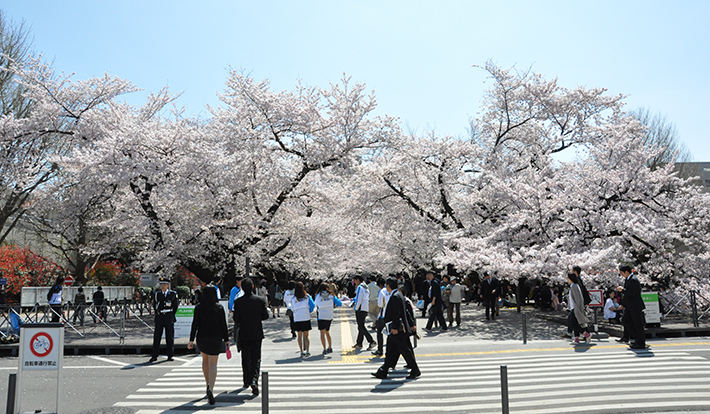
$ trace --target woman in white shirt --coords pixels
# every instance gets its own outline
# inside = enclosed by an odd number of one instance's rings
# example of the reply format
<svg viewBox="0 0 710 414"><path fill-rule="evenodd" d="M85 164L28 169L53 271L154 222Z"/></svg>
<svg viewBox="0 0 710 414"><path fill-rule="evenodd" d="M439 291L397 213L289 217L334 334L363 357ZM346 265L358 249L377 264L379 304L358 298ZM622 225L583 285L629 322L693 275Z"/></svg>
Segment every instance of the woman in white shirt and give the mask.
<svg viewBox="0 0 710 414"><path fill-rule="evenodd" d="M605 303L604 310L604 318L610 322L614 321L619 323L619 319L618 314L616 310L618 309L618 304L614 301L616 294L616 292L612 290L609 295Z"/></svg>
<svg viewBox="0 0 710 414"><path fill-rule="evenodd" d="M318 310L317 312L318 328L320 332L320 336L324 355L333 352L332 347L332 340L329 332L333 317L334 307L342 306L342 302L335 296L326 283L321 283L316 294L315 305Z"/></svg>
<svg viewBox="0 0 710 414"><path fill-rule="evenodd" d="M297 334L298 342L302 358L306 358L310 356L309 349L310 344L308 335L310 330L312 329L310 317L310 313L315 309L315 304L311 297L306 292L302 282L296 282L294 288L294 294L291 300L291 309L293 313L294 323L294 328Z"/></svg>
<svg viewBox="0 0 710 414"><path fill-rule="evenodd" d="M286 306L286 314L289 318L290 322L290 328L293 339L297 336L294 327L294 321L293 312L291 308L291 302L294 296L294 287L295 285L293 281L288 281L287 289L284 293L283 297L283 301Z"/></svg>

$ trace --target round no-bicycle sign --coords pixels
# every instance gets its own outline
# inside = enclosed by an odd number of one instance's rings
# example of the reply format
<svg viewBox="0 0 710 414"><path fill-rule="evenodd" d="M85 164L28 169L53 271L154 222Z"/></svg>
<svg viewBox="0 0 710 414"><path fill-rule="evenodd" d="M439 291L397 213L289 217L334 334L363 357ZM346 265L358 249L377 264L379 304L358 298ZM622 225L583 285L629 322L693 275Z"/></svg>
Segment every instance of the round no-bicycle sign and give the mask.
<svg viewBox="0 0 710 414"><path fill-rule="evenodd" d="M33 336L30 342L30 349L33 354L37 357L42 358L50 354L53 348L53 341L51 337L48 333L44 332L39 332Z"/></svg>

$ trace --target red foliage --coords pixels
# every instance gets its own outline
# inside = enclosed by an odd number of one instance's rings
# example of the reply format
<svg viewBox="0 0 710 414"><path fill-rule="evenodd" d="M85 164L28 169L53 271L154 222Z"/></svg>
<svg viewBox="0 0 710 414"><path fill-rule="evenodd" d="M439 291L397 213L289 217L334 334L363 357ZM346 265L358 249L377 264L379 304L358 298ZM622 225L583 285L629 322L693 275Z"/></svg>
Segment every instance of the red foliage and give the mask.
<svg viewBox="0 0 710 414"><path fill-rule="evenodd" d="M23 286L31 286L35 287L42 286L51 286L58 276L64 276L69 275L67 271L55 263L42 256L36 254L28 248L21 248L12 245L0 246L0 277L7 278L7 299L8 303L14 303L18 301Z"/></svg>

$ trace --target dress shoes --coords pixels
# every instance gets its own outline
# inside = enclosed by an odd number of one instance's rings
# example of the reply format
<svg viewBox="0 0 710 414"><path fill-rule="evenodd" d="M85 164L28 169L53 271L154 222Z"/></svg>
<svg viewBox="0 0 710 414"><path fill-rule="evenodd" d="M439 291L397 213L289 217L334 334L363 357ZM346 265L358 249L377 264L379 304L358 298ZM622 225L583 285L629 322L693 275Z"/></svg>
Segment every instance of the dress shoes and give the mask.
<svg viewBox="0 0 710 414"><path fill-rule="evenodd" d="M259 389L257 385L255 384L251 384L252 395L257 396L259 395Z"/></svg>
<svg viewBox="0 0 710 414"><path fill-rule="evenodd" d="M422 375L419 369L415 369L411 371L410 371L409 375L405 378L408 379L415 379Z"/></svg>
<svg viewBox="0 0 710 414"><path fill-rule="evenodd" d="M623 338L619 338L615 340L616 342L623 343L628 343L629 341L627 339Z"/></svg>
<svg viewBox="0 0 710 414"><path fill-rule="evenodd" d="M636 344L634 343L629 346L630 349L640 350L648 348L644 345Z"/></svg>
<svg viewBox="0 0 710 414"><path fill-rule="evenodd" d="M150 358L148 361L148 363L153 363L157 361L157 358Z"/></svg>
<svg viewBox="0 0 710 414"><path fill-rule="evenodd" d="M168 361L172 362L173 360L174 362L174 358L172 357L168 357L167 360Z"/></svg>
<svg viewBox="0 0 710 414"><path fill-rule="evenodd" d="M384 370L380 368L376 373L371 373L372 376L379 379L386 379L387 377L387 370Z"/></svg>

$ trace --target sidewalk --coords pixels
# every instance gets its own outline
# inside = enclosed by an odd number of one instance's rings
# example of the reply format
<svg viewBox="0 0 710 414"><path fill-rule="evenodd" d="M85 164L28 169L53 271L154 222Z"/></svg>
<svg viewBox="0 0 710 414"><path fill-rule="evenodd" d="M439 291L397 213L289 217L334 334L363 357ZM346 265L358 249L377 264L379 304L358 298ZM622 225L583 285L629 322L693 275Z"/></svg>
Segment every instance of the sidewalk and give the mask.
<svg viewBox="0 0 710 414"><path fill-rule="evenodd" d="M458 342L467 341L522 341L559 340L561 334L566 332L567 312L544 312L528 307L523 308L522 313L518 313L516 309L500 309L500 316L493 321L485 321L484 308L473 303L462 306L462 323L460 327L454 326L443 332L438 327L427 333L424 329L428 319L420 317L422 312L416 311L418 331L422 337L421 344L426 344L428 338L441 336L447 338L447 344L455 348ZM89 317L85 328L75 327L85 336L82 337L69 327L65 328L65 355L93 354L98 355L121 354L147 354L151 352L153 337L153 317L145 314L143 319L151 328L135 317L126 318L124 338L120 337L120 320L115 317L108 320L109 327L100 323L93 323ZM710 335L710 325L704 324L697 328L681 320L665 323L659 328L646 328L648 337L676 337ZM281 318L271 318L263 323L267 341L280 342L291 342L287 319L282 308ZM347 318L353 338L358 333L352 309L346 308L337 310L331 334L334 340L339 342L340 330L336 321L343 317ZM623 326L604 322L598 323L599 331L614 336L622 336ZM190 354L194 352L187 349L188 338L175 338L175 355ZM19 344L0 345L0 356L17 356ZM312 349L320 349L319 336L314 319L311 335ZM526 338L523 338L523 316L525 314ZM164 339L161 354L164 354ZM231 332L232 326L230 319L229 326Z"/></svg>

